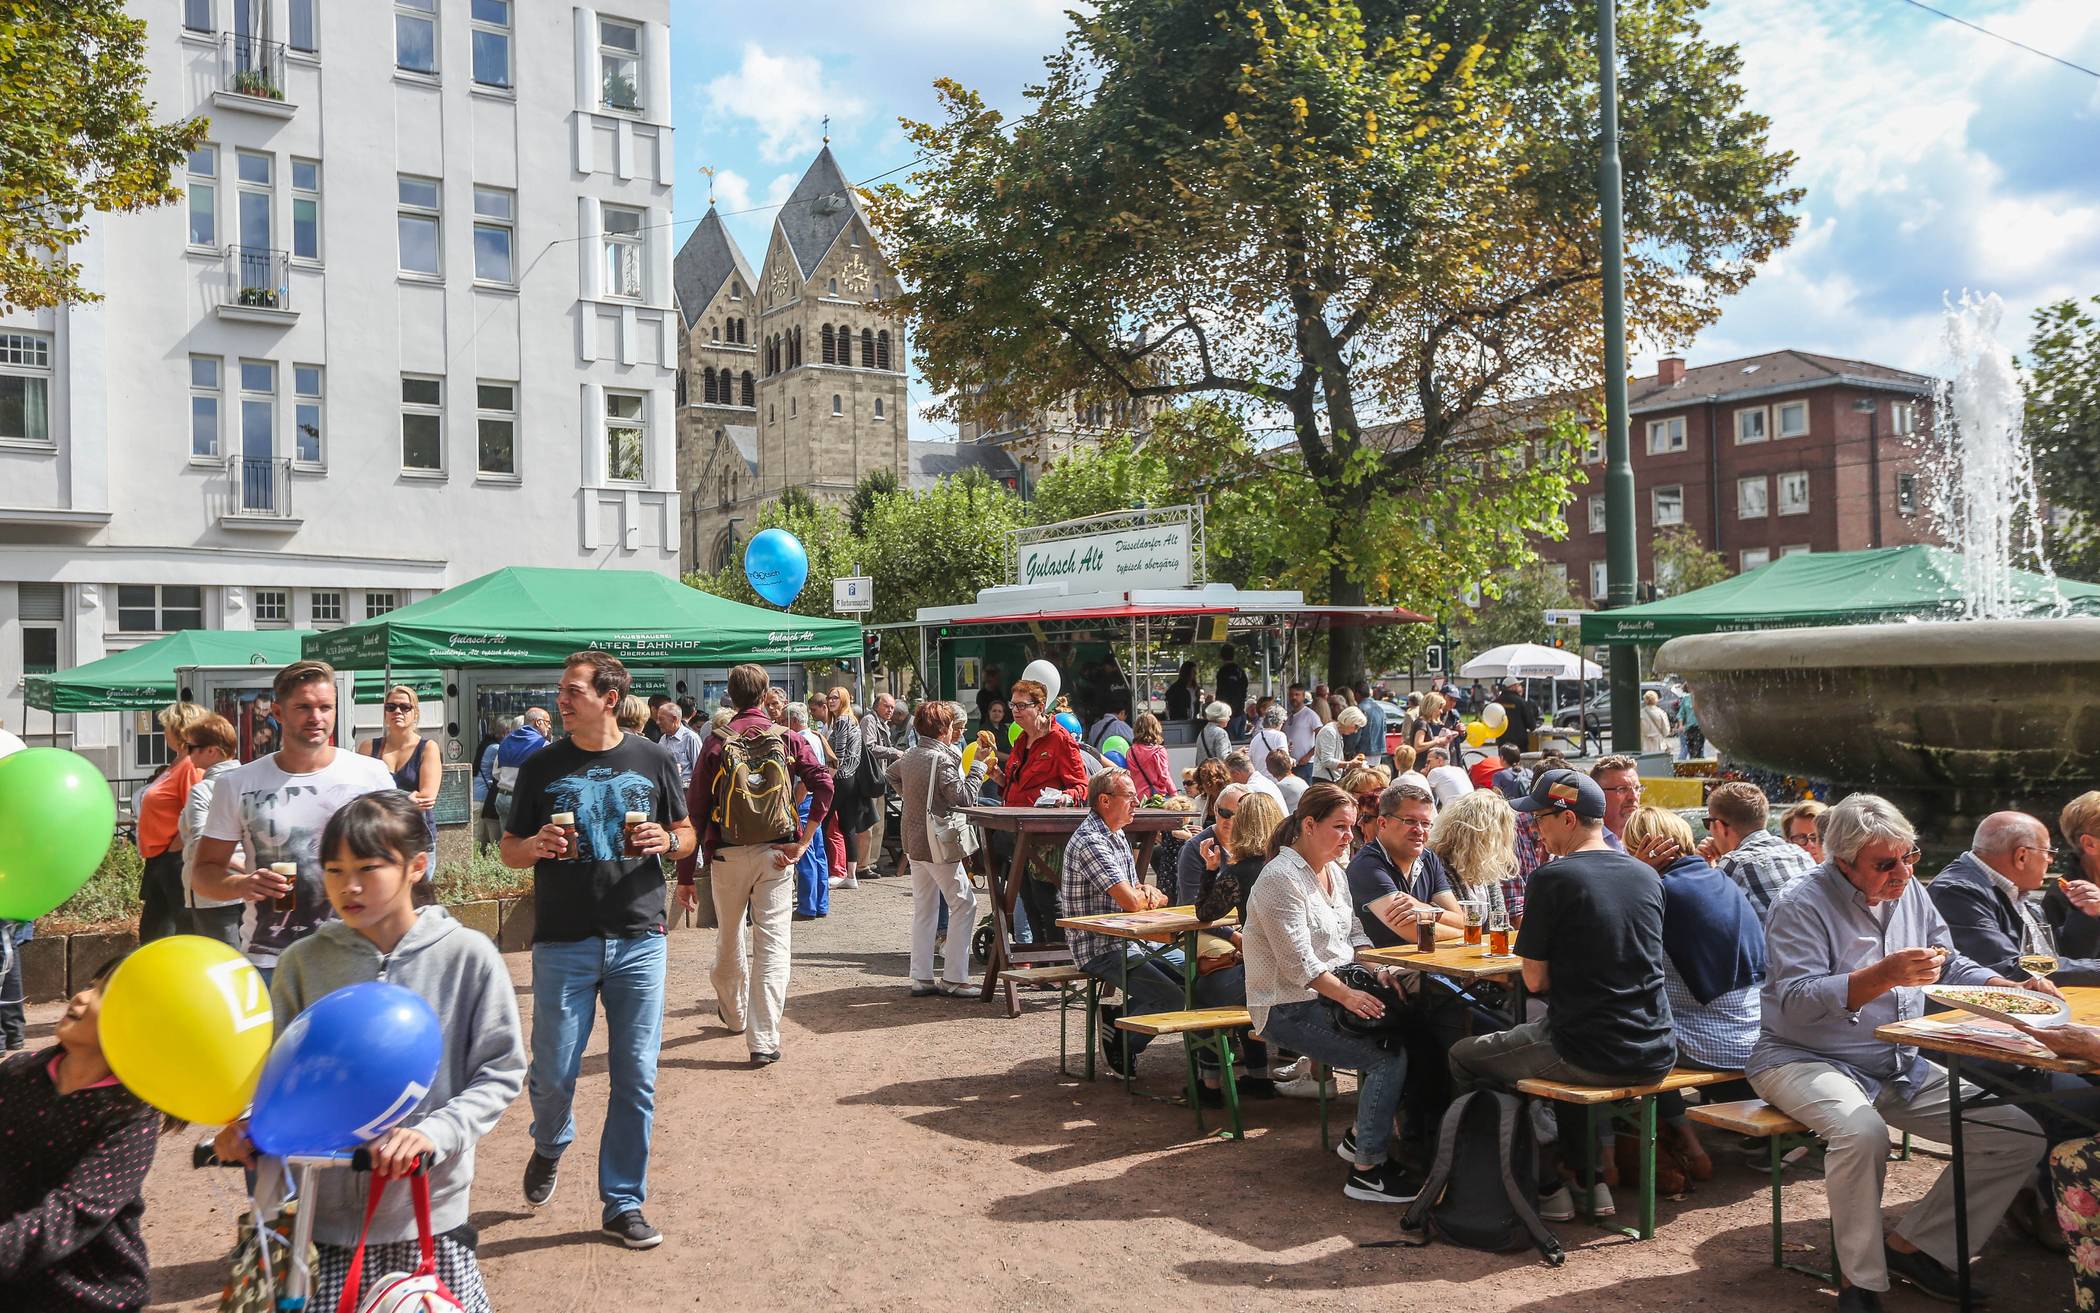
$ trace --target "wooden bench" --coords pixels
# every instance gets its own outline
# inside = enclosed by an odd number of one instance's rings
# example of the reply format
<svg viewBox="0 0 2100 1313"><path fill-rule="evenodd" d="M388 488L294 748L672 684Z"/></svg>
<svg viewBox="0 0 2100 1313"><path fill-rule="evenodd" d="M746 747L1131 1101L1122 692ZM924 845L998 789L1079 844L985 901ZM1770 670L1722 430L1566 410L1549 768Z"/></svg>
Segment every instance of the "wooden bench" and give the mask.
<svg viewBox="0 0 2100 1313"><path fill-rule="evenodd" d="M1095 1079L1096 1015L1100 981L1075 964L1067 963L1009 967L1001 973L1001 982L1013 998L1012 991L1018 986L1034 985L1057 988L1059 995L1060 1046L1059 1071L1065 1076L1073 1075L1068 1066L1068 1016L1070 1007L1076 1002L1084 1002L1085 1053L1084 1078L1090 1081Z"/></svg>
<svg viewBox="0 0 2100 1313"><path fill-rule="evenodd" d="M1587 1213L1596 1176L1597 1120L1600 1109L1609 1122L1625 1127L1638 1137L1641 1174L1638 1228L1612 1228L1642 1241L1653 1238L1655 1227L1656 1096L1741 1079L1741 1073L1679 1067L1654 1083L1613 1086L1593 1086L1532 1078L1518 1081L1516 1088L1523 1094L1583 1107L1585 1114L1585 1138L1580 1165L1581 1196L1578 1205Z"/></svg>
<svg viewBox="0 0 2100 1313"><path fill-rule="evenodd" d="M1183 1037L1187 1070L1188 1102L1194 1111L1199 1135L1205 1132L1197 1057L1198 1049L1209 1045L1219 1059L1221 1089L1230 1124L1229 1137L1245 1139L1233 1065L1232 1033L1252 1029L1251 1015L1246 1007L1220 1007L1119 1017L1114 1022L1118 1029L1150 1037L1179 1034ZM1131 1089L1134 1063L1126 1056L1123 1064L1126 1093Z"/></svg>

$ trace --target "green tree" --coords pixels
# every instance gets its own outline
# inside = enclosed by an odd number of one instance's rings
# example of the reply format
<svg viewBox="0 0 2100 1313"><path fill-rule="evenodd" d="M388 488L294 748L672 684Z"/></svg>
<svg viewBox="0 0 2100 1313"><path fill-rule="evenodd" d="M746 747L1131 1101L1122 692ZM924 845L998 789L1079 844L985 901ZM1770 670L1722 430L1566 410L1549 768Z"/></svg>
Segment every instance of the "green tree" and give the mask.
<svg viewBox="0 0 2100 1313"><path fill-rule="evenodd" d="M2100 309L2100 295L2083 306L2071 299L2037 309L2028 358L2027 427L2039 489L2054 509L2071 513L2053 532L2050 546L2052 565L2061 573L2100 582L2100 383L2100 325L2093 312Z"/></svg>
<svg viewBox="0 0 2100 1313"><path fill-rule="evenodd" d="M908 127L928 161L906 186L883 187L871 203L906 283L922 371L935 389L981 415L1030 411L1066 398L1213 398L1287 427L1296 460L1250 451L1240 482L1261 484L1290 577L1335 603L1402 599L1510 567L1529 556L1524 535L1557 525L1571 467L1565 425L1534 461L1517 456L1544 417L1514 409L1524 396L1594 387L1601 352L1599 228L1594 188L1596 75L1587 6L1570 0L1425 0L1418 8L1337 0L1260 0L1225 8L1199 0L1104 0L1074 22L1025 118L1010 124L959 83L941 82L945 119ZM1765 149L1766 120L1742 110L1735 52L1702 40L1694 0L1626 0L1620 21L1630 313L1646 334L1671 341L1694 334L1793 231L1785 156ZM1361 631L1340 630L1330 648L1330 680L1353 679L1364 667Z"/></svg>
<svg viewBox="0 0 2100 1313"><path fill-rule="evenodd" d="M1723 555L1704 546L1694 529L1680 525L1663 529L1655 535L1652 545L1655 578L1658 594L1672 596L1690 592L1730 578L1733 573Z"/></svg>
<svg viewBox="0 0 2100 1313"><path fill-rule="evenodd" d="M0 312L100 299L81 284L81 267L64 253L87 237L89 212L135 211L174 202L180 194L171 181L174 168L203 138L206 119L157 123L144 93L146 22L128 15L122 0L0 0Z"/></svg>
<svg viewBox="0 0 2100 1313"><path fill-rule="evenodd" d="M1468 656L1496 647L1513 643L1546 643L1552 638L1543 613L1550 609L1567 609L1576 605L1562 567L1540 559L1499 578L1483 582L1480 606L1470 611L1456 632Z"/></svg>
<svg viewBox="0 0 2100 1313"><path fill-rule="evenodd" d="M867 517L879 501L898 492L899 486L895 472L886 466L870 472L859 480L848 504L847 512L849 527L854 535L859 536L865 532Z"/></svg>
<svg viewBox="0 0 2100 1313"><path fill-rule="evenodd" d="M1164 453L1156 448L1137 445L1129 435L1116 434L1093 446L1079 449L1055 462L1037 482L1029 508L1034 523L1045 524L1133 508L1175 505L1178 491L1173 484Z"/></svg>
<svg viewBox="0 0 2100 1313"><path fill-rule="evenodd" d="M913 620L919 608L972 602L980 589L1008 582L1007 534L1026 522L1024 508L1019 498L975 469L918 491L893 493L876 501L867 515L860 559L874 581L875 609L870 618L875 624ZM883 654L886 663L917 666L916 638L901 631L887 635Z"/></svg>

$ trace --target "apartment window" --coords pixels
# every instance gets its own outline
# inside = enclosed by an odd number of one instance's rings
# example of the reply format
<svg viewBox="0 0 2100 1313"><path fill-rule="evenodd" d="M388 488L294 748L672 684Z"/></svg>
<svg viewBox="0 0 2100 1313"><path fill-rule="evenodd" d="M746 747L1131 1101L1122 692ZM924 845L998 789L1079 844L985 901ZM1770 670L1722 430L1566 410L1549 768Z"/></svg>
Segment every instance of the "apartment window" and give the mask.
<svg viewBox="0 0 2100 1313"><path fill-rule="evenodd" d="M1743 519L1762 518L1767 515L1769 490L1767 477L1761 476L1739 479L1737 483L1737 516Z"/></svg>
<svg viewBox="0 0 2100 1313"><path fill-rule="evenodd" d="M508 88L512 86L511 55L511 0L472 0L470 8L473 80L480 85Z"/></svg>
<svg viewBox="0 0 2100 1313"><path fill-rule="evenodd" d="M169 632L204 628L202 590L200 586L162 585L119 585L117 603L118 630L125 632Z"/></svg>
<svg viewBox="0 0 2100 1313"><path fill-rule="evenodd" d="M1808 554L1812 552L1812 546L1808 544L1791 544L1780 547L1779 554L1781 558L1799 554Z"/></svg>
<svg viewBox="0 0 2100 1313"><path fill-rule="evenodd" d="M273 158L268 154L240 151L237 155L237 239L240 246L252 252L265 252L273 247Z"/></svg>
<svg viewBox="0 0 2100 1313"><path fill-rule="evenodd" d="M1584 427L1582 462L1586 464L1598 464L1604 461L1604 442L1602 434L1593 428Z"/></svg>
<svg viewBox="0 0 2100 1313"><path fill-rule="evenodd" d="M508 477L516 475L515 426L515 384L480 382L477 386L477 457L479 474Z"/></svg>
<svg viewBox="0 0 2100 1313"><path fill-rule="evenodd" d="M602 207L602 234L604 269L604 293L609 296L638 299L642 297L642 278L644 210L607 205Z"/></svg>
<svg viewBox="0 0 2100 1313"><path fill-rule="evenodd" d="M157 723L156 713L149 711L133 712L133 764L135 769L149 775L170 764L171 755L166 736Z"/></svg>
<svg viewBox="0 0 2100 1313"><path fill-rule="evenodd" d="M1746 548L1739 553L1739 570L1745 572L1761 567L1769 563L1771 556L1769 548Z"/></svg>
<svg viewBox="0 0 2100 1313"><path fill-rule="evenodd" d="M402 175L398 177L398 228L400 269L405 272L433 276L441 275L440 244L439 183L435 180Z"/></svg>
<svg viewBox="0 0 2100 1313"><path fill-rule="evenodd" d="M1648 440L1648 451L1652 454L1665 454L1685 451L1687 446L1685 417L1679 416L1661 420L1650 421L1647 426Z"/></svg>
<svg viewBox="0 0 2100 1313"><path fill-rule="evenodd" d="M189 152L186 166L189 245L213 248L217 243L216 204L217 148L207 143Z"/></svg>
<svg viewBox="0 0 2100 1313"><path fill-rule="evenodd" d="M1809 474L1805 471L1779 474L1778 479L1778 514L1782 516L1808 513L1810 498Z"/></svg>
<svg viewBox="0 0 2100 1313"><path fill-rule="evenodd" d="M1735 443L1740 444L1762 442L1767 439L1767 410L1763 406L1734 411Z"/></svg>
<svg viewBox="0 0 2100 1313"><path fill-rule="evenodd" d="M42 334L0 331L0 440L50 444L49 399L53 374L49 337Z"/></svg>
<svg viewBox="0 0 2100 1313"><path fill-rule="evenodd" d="M320 166L318 161L294 158L291 162L292 210L292 255L297 259L320 260L321 221Z"/></svg>
<svg viewBox="0 0 2100 1313"><path fill-rule="evenodd" d="M1805 436L1809 431L1809 409L1806 400L1780 403L1775 409L1778 433L1777 437L1786 438Z"/></svg>
<svg viewBox="0 0 2100 1313"><path fill-rule="evenodd" d="M215 30L212 10L213 0L183 0L183 25L186 30L209 33Z"/></svg>
<svg viewBox="0 0 2100 1313"><path fill-rule="evenodd" d="M274 415L276 396L276 375L274 362L242 360L239 366L240 397L241 455L245 461L268 461L274 454Z"/></svg>
<svg viewBox="0 0 2100 1313"><path fill-rule="evenodd" d="M1608 524L1606 498L1602 495L1592 495L1587 500L1588 523L1589 533L1605 533Z"/></svg>
<svg viewBox="0 0 2100 1313"><path fill-rule="evenodd" d="M608 391L606 395L605 431L608 480L642 482L646 480L646 451L647 421L645 415L646 396L642 394Z"/></svg>
<svg viewBox="0 0 2100 1313"><path fill-rule="evenodd" d="M24 674L53 674L59 669L61 633L64 619L64 587L58 584L24 583L19 586L19 617L22 640L22 665Z"/></svg>
<svg viewBox="0 0 2100 1313"><path fill-rule="evenodd" d="M834 417L843 415L843 407L842 396L839 394L833 394L831 400L831 413Z"/></svg>
<svg viewBox="0 0 2100 1313"><path fill-rule="evenodd" d="M311 621L314 626L342 624L344 617L344 597L342 592L330 590L316 590L310 595Z"/></svg>
<svg viewBox="0 0 2100 1313"><path fill-rule="evenodd" d="M1891 433L1900 436L1911 435L1915 430L1915 406L1911 403L1892 403L1889 407Z"/></svg>
<svg viewBox="0 0 2100 1313"><path fill-rule="evenodd" d="M1916 473L1897 473L1896 480L1896 510L1901 515L1908 516L1916 513L1918 506Z"/></svg>
<svg viewBox="0 0 2100 1313"><path fill-rule="evenodd" d="M215 459L220 455L221 359L214 356L193 355L189 358L190 378L190 406L192 421L192 457Z"/></svg>
<svg viewBox="0 0 2100 1313"><path fill-rule="evenodd" d="M1590 592L1594 599L1602 599L1608 597L1608 561L1597 561L1589 563Z"/></svg>
<svg viewBox="0 0 2100 1313"><path fill-rule="evenodd" d="M638 85L642 31L639 25L610 18L600 18L599 23L599 58L602 108L638 113L641 108Z"/></svg>
<svg viewBox="0 0 2100 1313"><path fill-rule="evenodd" d="M253 619L258 626L288 626L290 622L290 598L288 589L257 589L252 593L253 609Z"/></svg>
<svg viewBox="0 0 2100 1313"><path fill-rule="evenodd" d="M873 418L878 421L885 420L885 405L883 397L876 397L873 402Z"/></svg>
<svg viewBox="0 0 2100 1313"><path fill-rule="evenodd" d="M402 464L404 469L420 471L442 471L442 379L404 375L401 381L401 400Z"/></svg>
<svg viewBox="0 0 2100 1313"><path fill-rule="evenodd" d="M302 463L319 465L324 461L324 390L323 369L319 366L294 364L295 432L295 459Z"/></svg>
<svg viewBox="0 0 2100 1313"><path fill-rule="evenodd" d="M289 45L291 49L310 54L318 51L317 31L317 0L290 0L288 17Z"/></svg>
<svg viewBox="0 0 2100 1313"><path fill-rule="evenodd" d="M365 604L365 615L367 619L375 618L397 609L397 594L392 591L367 591L364 596Z"/></svg>
<svg viewBox="0 0 2100 1313"><path fill-rule="evenodd" d="M1684 499L1682 484L1654 488L1652 492L1652 502L1653 524L1658 527L1683 524Z"/></svg>
<svg viewBox="0 0 2100 1313"><path fill-rule="evenodd" d="M396 0L394 19L397 67L406 71L434 75L438 72L437 55L437 0Z"/></svg>
<svg viewBox="0 0 2100 1313"><path fill-rule="evenodd" d="M475 260L475 278L479 281L509 285L515 281L513 254L515 214L515 196L510 190L477 186L474 190L475 218L473 232Z"/></svg>

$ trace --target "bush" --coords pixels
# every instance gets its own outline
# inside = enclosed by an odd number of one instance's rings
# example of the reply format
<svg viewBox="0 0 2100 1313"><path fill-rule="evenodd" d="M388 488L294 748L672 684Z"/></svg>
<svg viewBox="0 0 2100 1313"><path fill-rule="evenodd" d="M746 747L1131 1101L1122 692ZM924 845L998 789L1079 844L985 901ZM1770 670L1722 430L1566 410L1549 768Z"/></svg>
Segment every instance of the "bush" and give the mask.
<svg viewBox="0 0 2100 1313"><path fill-rule="evenodd" d="M66 902L38 922L40 930L48 925L53 931L66 932L116 924L135 924L140 910L140 883L143 861L136 846L120 839L113 842L98 868Z"/></svg>
<svg viewBox="0 0 2100 1313"><path fill-rule="evenodd" d="M432 882L439 904L448 907L476 901L516 896L531 889L531 870L514 870L503 865L492 851L478 854L466 862L451 862L440 865Z"/></svg>

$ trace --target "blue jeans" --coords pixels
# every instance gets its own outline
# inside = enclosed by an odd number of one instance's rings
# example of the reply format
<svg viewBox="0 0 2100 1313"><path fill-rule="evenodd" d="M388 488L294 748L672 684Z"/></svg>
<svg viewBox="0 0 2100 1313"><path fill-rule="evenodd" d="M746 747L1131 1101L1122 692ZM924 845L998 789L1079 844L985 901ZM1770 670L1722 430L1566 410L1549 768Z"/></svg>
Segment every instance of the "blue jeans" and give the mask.
<svg viewBox="0 0 2100 1313"><path fill-rule="evenodd" d="M1122 991L1121 1015L1133 1016L1182 1011L1185 997L1185 956L1180 948L1171 949L1150 960L1143 960L1144 947L1135 943L1128 943L1099 955L1080 965L1088 974ZM1197 977L1194 1007L1199 1008L1232 1006L1245 1002L1244 969L1234 966ZM1153 1038L1130 1032L1119 1032L1126 1052L1133 1055L1142 1051Z"/></svg>
<svg viewBox="0 0 2100 1313"><path fill-rule="evenodd" d="M602 998L609 1032L610 1099L599 1145L599 1189L606 1221L644 1203L663 1010L667 948L662 933L630 939L591 937L576 942L535 944L532 949L534 1010L528 1088L533 1117L531 1131L538 1154L558 1160L576 1134L571 1110L575 1087L597 1006Z"/></svg>
<svg viewBox="0 0 2100 1313"><path fill-rule="evenodd" d="M1331 1066L1359 1071L1362 1076L1355 1127L1356 1159L1359 1163L1383 1163L1405 1082L1406 1052L1392 1052L1335 1028L1324 1000L1316 999L1272 1007L1260 1032L1266 1041Z"/></svg>

